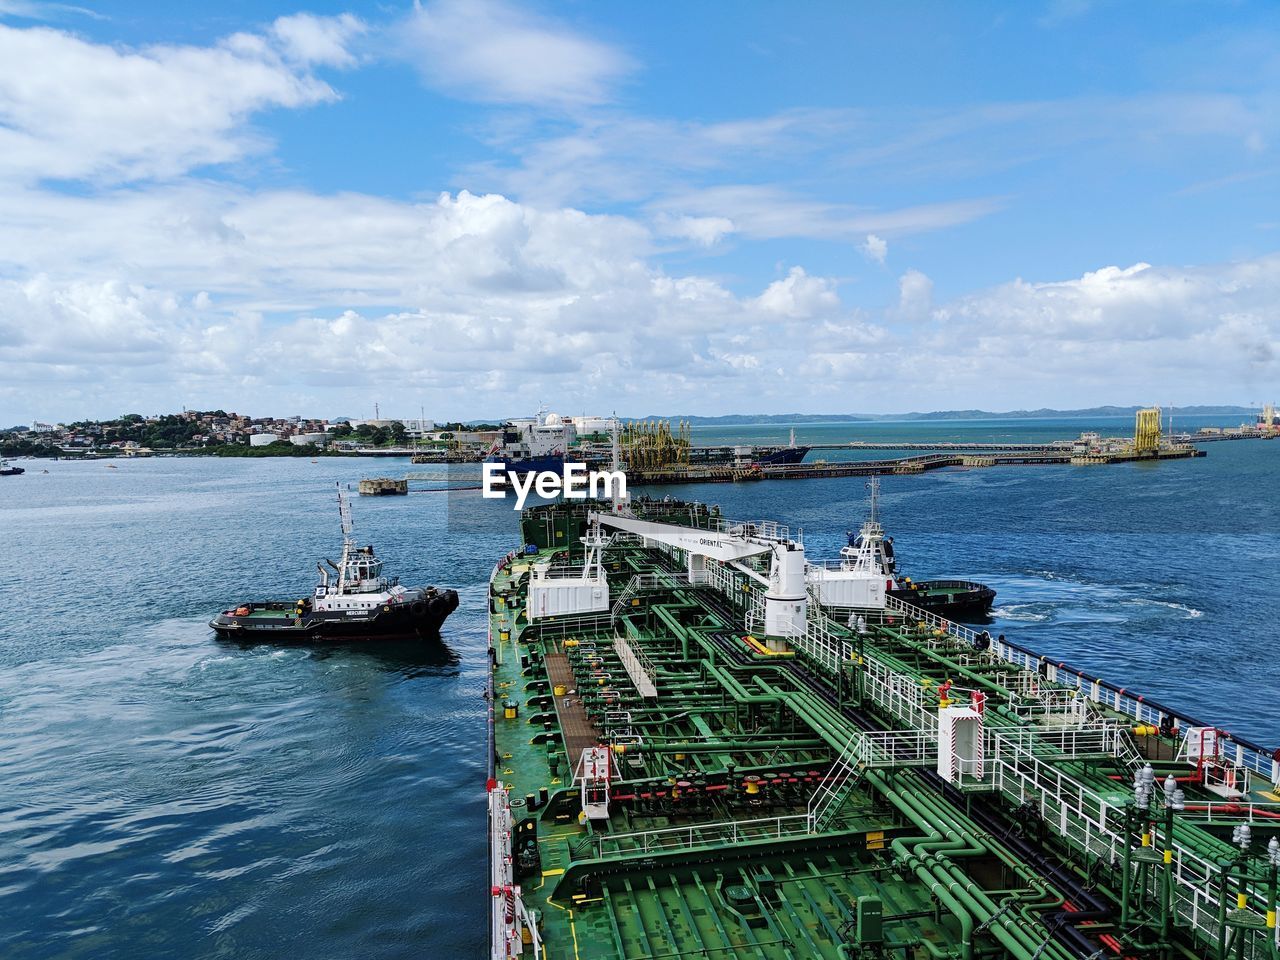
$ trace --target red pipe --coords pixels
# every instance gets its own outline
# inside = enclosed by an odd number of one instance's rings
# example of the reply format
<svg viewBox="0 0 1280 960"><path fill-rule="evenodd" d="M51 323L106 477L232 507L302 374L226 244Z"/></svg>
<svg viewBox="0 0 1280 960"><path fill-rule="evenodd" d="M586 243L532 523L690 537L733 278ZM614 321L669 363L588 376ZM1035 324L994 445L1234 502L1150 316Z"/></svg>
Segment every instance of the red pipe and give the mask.
<svg viewBox="0 0 1280 960"><path fill-rule="evenodd" d="M1239 803L1227 803L1218 805L1217 809L1224 812L1233 813L1244 812L1244 808ZM1280 812L1257 809L1252 810L1253 815L1273 819L1280 819ZM1207 804L1199 804L1195 805L1189 804L1184 809L1201 811L1206 810L1212 810L1211 806Z"/></svg>

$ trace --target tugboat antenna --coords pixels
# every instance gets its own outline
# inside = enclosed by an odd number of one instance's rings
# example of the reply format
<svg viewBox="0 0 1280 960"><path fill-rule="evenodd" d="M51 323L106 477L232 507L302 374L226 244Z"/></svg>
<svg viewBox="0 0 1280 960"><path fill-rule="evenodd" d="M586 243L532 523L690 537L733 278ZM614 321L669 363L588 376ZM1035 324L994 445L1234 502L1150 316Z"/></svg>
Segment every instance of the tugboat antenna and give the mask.
<svg viewBox="0 0 1280 960"><path fill-rule="evenodd" d="M867 487L870 492L870 522L875 523L878 519L878 503L879 481L878 477L872 477L867 483Z"/></svg>
<svg viewBox="0 0 1280 960"><path fill-rule="evenodd" d="M338 498L341 526L344 540L349 540L351 537L353 526L352 518L349 501L345 497L340 482L335 482L338 490Z"/></svg>

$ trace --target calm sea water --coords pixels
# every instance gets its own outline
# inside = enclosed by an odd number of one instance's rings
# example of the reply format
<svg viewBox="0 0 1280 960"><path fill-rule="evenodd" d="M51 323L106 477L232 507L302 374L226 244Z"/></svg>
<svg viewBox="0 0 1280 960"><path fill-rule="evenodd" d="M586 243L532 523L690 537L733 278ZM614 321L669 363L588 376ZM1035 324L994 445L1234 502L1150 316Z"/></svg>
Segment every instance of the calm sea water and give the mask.
<svg viewBox="0 0 1280 960"><path fill-rule="evenodd" d="M26 462L27 475L0 480L0 528L7 570L0 581L0 953L4 957L452 958L482 955L485 919L484 782L485 582L492 562L516 542L510 506L464 494L355 499L357 529L407 582L452 585L463 595L440 644L329 651L220 643L204 625L211 613L241 599L300 596L313 585L315 560L339 548L333 482L405 470L405 462L157 459L106 465ZM1280 684L1274 625L1280 621L1280 441L1211 443L1208 459L1155 465L960 470L883 480L883 518L911 575L971 575L997 587L998 628L1016 640L1273 746L1280 743L1280 718L1270 702ZM661 490L719 503L728 515L775 517L802 527L811 556L832 556L865 513L864 481L835 479ZM869 437L1052 439L1090 429L1121 434L1125 421L801 426L800 442ZM785 442L786 427L698 431L699 440Z"/></svg>

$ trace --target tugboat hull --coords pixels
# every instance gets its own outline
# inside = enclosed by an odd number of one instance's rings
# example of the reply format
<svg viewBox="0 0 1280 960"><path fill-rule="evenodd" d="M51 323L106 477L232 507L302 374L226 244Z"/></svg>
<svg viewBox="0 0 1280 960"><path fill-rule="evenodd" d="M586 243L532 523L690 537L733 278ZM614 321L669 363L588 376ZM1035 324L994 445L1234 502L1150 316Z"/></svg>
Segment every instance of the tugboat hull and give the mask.
<svg viewBox="0 0 1280 960"><path fill-rule="evenodd" d="M915 581L911 586L889 591L888 595L944 618L958 621L987 622L997 592L984 584L961 580Z"/></svg>
<svg viewBox="0 0 1280 960"><path fill-rule="evenodd" d="M403 639L436 634L446 618L458 607L458 596L455 590L436 590L412 601L386 604L373 610L306 611L297 617L295 602L271 602L253 603L218 614L209 623L210 628L223 637L241 640L260 640L268 642L311 642Z"/></svg>

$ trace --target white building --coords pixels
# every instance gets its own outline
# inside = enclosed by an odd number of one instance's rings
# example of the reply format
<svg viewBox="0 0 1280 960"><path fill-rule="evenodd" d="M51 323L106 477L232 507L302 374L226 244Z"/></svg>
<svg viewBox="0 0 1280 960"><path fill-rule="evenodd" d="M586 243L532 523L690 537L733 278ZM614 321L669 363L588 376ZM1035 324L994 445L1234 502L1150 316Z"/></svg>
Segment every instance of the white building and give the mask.
<svg viewBox="0 0 1280 960"><path fill-rule="evenodd" d="M248 444L252 447L258 447L270 445L279 439L278 435L273 433L259 433L250 435Z"/></svg>
<svg viewBox="0 0 1280 960"><path fill-rule="evenodd" d="M613 426L613 418L585 415L570 417L578 435L602 434L609 435Z"/></svg>
<svg viewBox="0 0 1280 960"><path fill-rule="evenodd" d="M297 446L301 446L309 444L321 445L326 441L327 435L323 433L302 433L289 436L290 443Z"/></svg>

